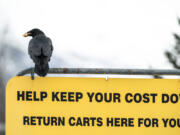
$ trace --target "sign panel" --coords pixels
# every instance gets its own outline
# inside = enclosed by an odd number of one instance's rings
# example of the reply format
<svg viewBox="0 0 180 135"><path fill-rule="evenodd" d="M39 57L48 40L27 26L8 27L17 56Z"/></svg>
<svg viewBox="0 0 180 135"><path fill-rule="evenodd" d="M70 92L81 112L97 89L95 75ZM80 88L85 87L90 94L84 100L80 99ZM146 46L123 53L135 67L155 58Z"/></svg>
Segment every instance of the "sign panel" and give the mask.
<svg viewBox="0 0 180 135"><path fill-rule="evenodd" d="M6 92L6 135L60 135L58 134L67 135L102 135L117 134L132 135L150 135L154 134L163 135L180 135L180 80L176 79L128 79L110 78L107 80L104 78L78 78L56 77L44 77L46 78L36 77L34 81L27 77L14 77L8 82Z"/></svg>

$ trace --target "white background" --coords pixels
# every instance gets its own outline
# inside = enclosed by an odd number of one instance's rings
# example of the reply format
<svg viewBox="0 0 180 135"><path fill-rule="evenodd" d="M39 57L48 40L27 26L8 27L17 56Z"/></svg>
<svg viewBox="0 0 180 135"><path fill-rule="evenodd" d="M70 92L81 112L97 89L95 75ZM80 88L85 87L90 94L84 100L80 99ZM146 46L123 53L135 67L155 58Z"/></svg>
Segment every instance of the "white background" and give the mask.
<svg viewBox="0 0 180 135"><path fill-rule="evenodd" d="M62 65L58 63L52 58L51 67L95 67L118 68L165 68L169 69L172 68L164 55L164 51L173 47L174 41L172 34L174 32L178 32L180 28L177 23L177 19L180 12L180 0L1 0L0 10L1 20L2 18L0 26L3 26L7 21L12 31L8 38L13 37L19 44L17 47L27 53L27 48L30 38L25 38L21 35L33 28L39 28L44 31L46 35L52 39L55 50L54 49L53 57L57 56L67 63L67 64ZM27 61L31 61L27 56Z"/></svg>

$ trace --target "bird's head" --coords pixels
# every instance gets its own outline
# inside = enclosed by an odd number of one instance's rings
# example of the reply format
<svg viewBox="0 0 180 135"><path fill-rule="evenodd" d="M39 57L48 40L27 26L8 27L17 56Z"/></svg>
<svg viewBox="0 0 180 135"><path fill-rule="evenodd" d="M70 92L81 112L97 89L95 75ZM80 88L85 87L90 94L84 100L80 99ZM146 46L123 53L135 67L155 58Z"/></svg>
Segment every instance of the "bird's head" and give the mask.
<svg viewBox="0 0 180 135"><path fill-rule="evenodd" d="M38 35L45 35L40 29L34 28L36 29L33 29L29 31L22 35L25 37L31 36L34 37Z"/></svg>

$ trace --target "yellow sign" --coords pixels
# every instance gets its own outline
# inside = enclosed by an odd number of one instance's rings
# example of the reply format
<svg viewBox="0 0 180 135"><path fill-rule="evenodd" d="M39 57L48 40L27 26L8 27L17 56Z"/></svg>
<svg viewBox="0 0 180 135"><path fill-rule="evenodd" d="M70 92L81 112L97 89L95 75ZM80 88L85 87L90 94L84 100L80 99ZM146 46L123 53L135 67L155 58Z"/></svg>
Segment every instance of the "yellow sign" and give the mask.
<svg viewBox="0 0 180 135"><path fill-rule="evenodd" d="M112 134L117 135L176 135L180 135L180 80L176 79L127 79L111 78L107 80L104 78L83 78L49 77L42 78L37 76L34 81L29 78L31 77L14 77L8 82L6 92L6 135L86 135L108 135Z"/></svg>

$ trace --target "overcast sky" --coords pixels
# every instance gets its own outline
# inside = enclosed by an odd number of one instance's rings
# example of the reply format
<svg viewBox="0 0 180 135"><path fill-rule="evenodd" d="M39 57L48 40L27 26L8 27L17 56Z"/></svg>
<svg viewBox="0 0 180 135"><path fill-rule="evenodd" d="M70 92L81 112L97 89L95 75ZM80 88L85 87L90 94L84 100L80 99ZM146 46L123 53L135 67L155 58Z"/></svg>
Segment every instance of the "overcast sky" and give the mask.
<svg viewBox="0 0 180 135"><path fill-rule="evenodd" d="M52 39L55 50L53 55L59 57L67 62L69 67L89 67L124 68L149 68L150 66L153 68L171 68L163 54L166 49L170 49L174 42L172 35L172 33L180 31L180 28L177 23L177 17L180 16L180 0L0 0L1 22L0 26L8 22L9 26L11 29L11 36L19 43L18 47L27 53L27 46L30 39L22 37L22 34L33 28L40 28ZM54 67L61 67L64 65L59 65L53 64L53 58L51 65Z"/></svg>

